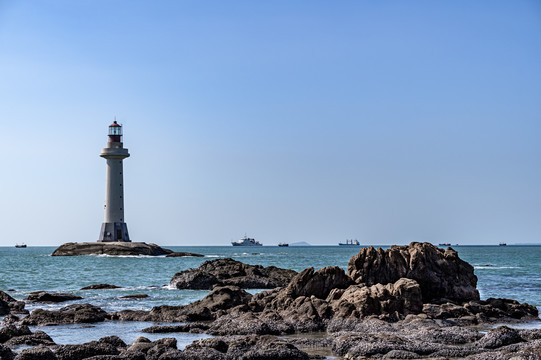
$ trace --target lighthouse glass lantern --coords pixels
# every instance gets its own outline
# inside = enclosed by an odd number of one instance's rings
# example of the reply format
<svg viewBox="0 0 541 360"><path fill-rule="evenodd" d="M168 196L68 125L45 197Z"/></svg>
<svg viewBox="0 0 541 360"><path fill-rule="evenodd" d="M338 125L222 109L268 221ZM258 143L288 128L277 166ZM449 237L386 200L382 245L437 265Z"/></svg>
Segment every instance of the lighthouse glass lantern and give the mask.
<svg viewBox="0 0 541 360"><path fill-rule="evenodd" d="M114 121L109 127L109 142L121 142L122 130L122 126L117 123L117 121Z"/></svg>

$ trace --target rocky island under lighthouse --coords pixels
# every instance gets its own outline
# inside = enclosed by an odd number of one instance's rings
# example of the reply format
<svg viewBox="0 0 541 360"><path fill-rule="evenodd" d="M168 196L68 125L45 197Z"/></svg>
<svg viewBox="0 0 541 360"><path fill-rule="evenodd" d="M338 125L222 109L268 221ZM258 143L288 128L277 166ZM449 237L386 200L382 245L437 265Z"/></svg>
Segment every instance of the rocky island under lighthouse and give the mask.
<svg viewBox="0 0 541 360"><path fill-rule="evenodd" d="M123 160L130 156L128 149L123 147L122 136L122 126L115 121L109 126L108 141L106 146L99 155L107 160L106 175L105 215L97 242L85 242L81 243L73 242L63 244L53 252L52 256L71 256L96 254L119 255L151 255L155 256L171 254L172 250L162 248L156 244L141 242L131 242L124 216L124 201Z"/></svg>

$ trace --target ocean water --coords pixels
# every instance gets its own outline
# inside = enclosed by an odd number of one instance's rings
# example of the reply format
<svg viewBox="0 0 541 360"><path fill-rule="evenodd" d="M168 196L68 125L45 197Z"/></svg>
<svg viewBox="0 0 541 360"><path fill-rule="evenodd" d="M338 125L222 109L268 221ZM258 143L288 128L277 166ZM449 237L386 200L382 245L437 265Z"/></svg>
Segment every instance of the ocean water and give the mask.
<svg viewBox="0 0 541 360"><path fill-rule="evenodd" d="M169 288L168 283L175 273L190 268L198 267L202 262L217 258L229 257L250 264L271 265L300 271L308 267L321 268L327 266L339 266L346 269L349 259L359 251L360 247L316 246L306 247L278 247L274 246L252 247L215 247L168 247L173 250L202 254L206 257L181 257L177 258L134 256L98 256L54 257L50 256L56 247L31 247L20 249L13 247L0 247L0 290L6 291L15 298L22 299L31 291L52 291L69 293L82 296L83 300L54 304L27 304L26 308L30 310L37 308L57 309L72 303L91 303L109 312L124 309L147 310L159 305L183 305L202 298L209 292L200 290L180 290ZM498 297L514 299L534 305L541 309L541 246L455 246L460 257L474 266L481 298ZM150 339L175 336L181 348L195 340L207 336L203 334L144 334L139 330L155 324L144 322L108 322L103 324L83 325L79 324L48 327L33 327L45 331L59 344L72 344L95 340L107 335L119 335L125 342L130 342L140 335ZM115 290L80 290L83 286L106 283L123 287ZM120 299L121 296L147 293L148 299ZM259 290L250 290L253 294Z"/></svg>

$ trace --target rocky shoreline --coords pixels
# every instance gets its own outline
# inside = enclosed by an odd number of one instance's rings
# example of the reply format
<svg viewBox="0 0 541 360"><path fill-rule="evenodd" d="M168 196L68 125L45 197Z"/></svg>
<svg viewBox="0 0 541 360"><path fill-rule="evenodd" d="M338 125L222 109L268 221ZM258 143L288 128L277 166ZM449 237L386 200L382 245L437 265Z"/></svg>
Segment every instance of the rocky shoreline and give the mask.
<svg viewBox="0 0 541 360"><path fill-rule="evenodd" d="M161 256L175 253L172 250L166 249L152 243L148 244L143 242L87 242L79 243L73 242L71 243L66 243L57 248L52 254L52 256L68 256L91 255L104 255L127 256L137 256L141 255L152 256Z"/></svg>
<svg viewBox="0 0 541 360"><path fill-rule="evenodd" d="M346 271L338 267L309 268L299 273L279 268L249 265L230 259L217 259L203 263L200 267L175 274L171 280L172 287L184 289L213 289L204 299L182 306L161 305L148 311L128 310L109 312L90 304L72 304L57 310L36 309L28 315L23 303L0 291L0 315L5 315L0 332L0 359L90 359L94 360L109 359L320 359L329 354L346 359L503 359L507 360L541 359L541 328L520 330L498 325L540 320L534 306L508 299L480 299L473 267L459 258L457 252L450 248L444 250L427 243L413 243L408 246L394 246L387 250L364 248L350 260ZM96 323L105 321L144 321L185 323L181 325L148 326L143 332L167 334L187 332L208 334L215 337L196 341L180 351L173 337L152 342L142 337L128 345L114 335L80 345L57 345L42 331L31 332L28 327L78 323ZM69 295L37 292L29 301L45 301ZM16 344L36 346L16 354L9 347ZM272 289L252 295L243 289L266 288Z"/></svg>

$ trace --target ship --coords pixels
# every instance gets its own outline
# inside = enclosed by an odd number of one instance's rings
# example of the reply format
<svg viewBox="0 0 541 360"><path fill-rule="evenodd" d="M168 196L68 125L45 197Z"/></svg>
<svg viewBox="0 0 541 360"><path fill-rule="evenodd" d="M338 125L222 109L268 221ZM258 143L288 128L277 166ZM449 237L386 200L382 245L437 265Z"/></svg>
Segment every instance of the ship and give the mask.
<svg viewBox="0 0 541 360"><path fill-rule="evenodd" d="M15 247L18 248L26 248L27 246L26 244L22 243L20 244L16 244Z"/></svg>
<svg viewBox="0 0 541 360"><path fill-rule="evenodd" d="M346 239L346 242L344 243L340 243L337 245L342 246L359 246L360 244L358 240L356 239L350 239L352 240Z"/></svg>
<svg viewBox="0 0 541 360"><path fill-rule="evenodd" d="M262 244L254 239L253 238L249 238L245 235L244 237L237 241L232 242L231 244L234 246L262 246Z"/></svg>
<svg viewBox="0 0 541 360"><path fill-rule="evenodd" d="M451 244L449 243L440 243L439 246L451 246Z"/></svg>
<svg viewBox="0 0 541 360"><path fill-rule="evenodd" d="M278 246L281 247L287 247L290 245L287 243L279 243Z"/></svg>
<svg viewBox="0 0 541 360"><path fill-rule="evenodd" d="M504 242L500 242L499 245L500 246L506 246L508 245Z"/></svg>

